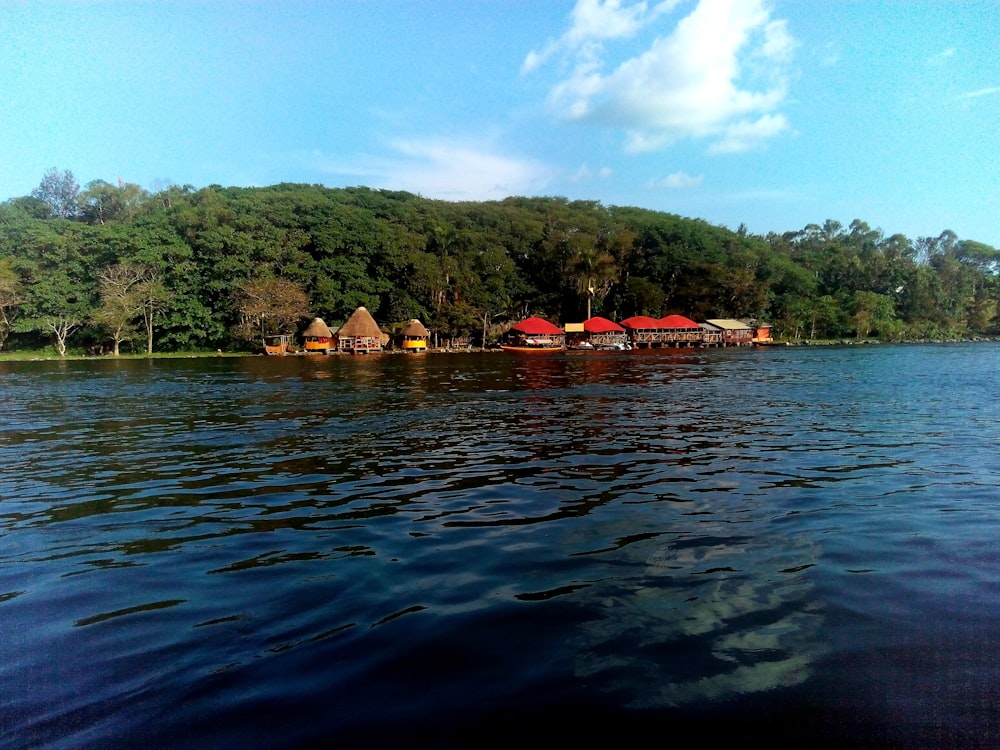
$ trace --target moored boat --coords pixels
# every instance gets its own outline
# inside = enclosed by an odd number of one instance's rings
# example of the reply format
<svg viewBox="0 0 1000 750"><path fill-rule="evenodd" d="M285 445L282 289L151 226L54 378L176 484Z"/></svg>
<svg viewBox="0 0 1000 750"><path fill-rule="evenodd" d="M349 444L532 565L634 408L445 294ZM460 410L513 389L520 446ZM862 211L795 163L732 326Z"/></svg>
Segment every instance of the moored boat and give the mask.
<svg viewBox="0 0 1000 750"><path fill-rule="evenodd" d="M526 337L518 340L518 341L501 345L502 350L510 352L549 352L562 351L565 347L559 342L550 338Z"/></svg>
<svg viewBox="0 0 1000 750"><path fill-rule="evenodd" d="M278 334L265 337L263 344L264 353L269 356L283 356L296 353L295 349L291 342L292 338L290 334Z"/></svg>

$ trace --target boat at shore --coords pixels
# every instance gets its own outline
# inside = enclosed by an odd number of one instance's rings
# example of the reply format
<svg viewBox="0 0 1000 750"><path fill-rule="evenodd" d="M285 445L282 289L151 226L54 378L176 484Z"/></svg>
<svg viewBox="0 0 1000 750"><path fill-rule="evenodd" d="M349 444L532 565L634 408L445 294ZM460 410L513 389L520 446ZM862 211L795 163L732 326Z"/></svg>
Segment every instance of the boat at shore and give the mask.
<svg viewBox="0 0 1000 750"><path fill-rule="evenodd" d="M562 351L566 348L561 342L548 338L526 337L511 343L501 344L501 350L509 352L523 352L532 353L555 352Z"/></svg>

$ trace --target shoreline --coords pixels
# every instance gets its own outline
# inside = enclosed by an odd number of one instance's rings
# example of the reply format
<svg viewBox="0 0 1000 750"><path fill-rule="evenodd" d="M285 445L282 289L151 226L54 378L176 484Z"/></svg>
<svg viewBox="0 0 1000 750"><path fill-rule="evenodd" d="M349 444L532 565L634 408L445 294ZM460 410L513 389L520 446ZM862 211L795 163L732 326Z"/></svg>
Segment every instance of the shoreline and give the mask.
<svg viewBox="0 0 1000 750"><path fill-rule="evenodd" d="M0 362L77 361L111 361L134 360L264 357L269 355L253 352L225 352L218 350L199 352L170 352L147 354L93 355L71 355L45 354L34 352L0 352ZM742 349L798 347L839 347L888 345L918 345L976 343L1000 343L1000 336L977 336L966 338L934 339L921 339L897 341L885 341L877 339L860 339L778 341L754 344L749 347L724 347ZM429 348L424 352L416 354L402 350L386 350L375 354L395 356L403 355L418 356L440 354L507 353L498 348ZM321 358L330 357L356 357L360 355L346 352L334 352L330 354L309 354L302 352L283 356L292 358L311 357ZM671 346L640 351L663 351L672 350ZM690 351L687 349L677 349L677 351ZM709 347L717 349L722 347Z"/></svg>

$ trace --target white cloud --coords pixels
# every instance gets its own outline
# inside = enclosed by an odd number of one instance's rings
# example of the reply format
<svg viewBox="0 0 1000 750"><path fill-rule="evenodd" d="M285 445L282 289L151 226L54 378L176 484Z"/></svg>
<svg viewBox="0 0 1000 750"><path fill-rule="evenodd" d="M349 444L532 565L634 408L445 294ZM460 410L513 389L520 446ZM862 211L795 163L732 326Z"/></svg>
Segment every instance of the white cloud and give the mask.
<svg viewBox="0 0 1000 750"><path fill-rule="evenodd" d="M576 183L589 180L593 178L595 174L586 163L582 163L568 178L571 182ZM601 178L608 178L613 174L613 170L609 167L605 166L600 168L597 172L597 176Z"/></svg>
<svg viewBox="0 0 1000 750"><path fill-rule="evenodd" d="M651 13L647 13L646 2L641 2L623 6L621 0L579 0L571 13L572 26L565 38L569 44L590 39L612 39L632 36L671 3L661 3L656 5Z"/></svg>
<svg viewBox="0 0 1000 750"><path fill-rule="evenodd" d="M958 96L958 99L964 100L982 97L1000 93L1000 87L989 87L963 93Z"/></svg>
<svg viewBox="0 0 1000 750"><path fill-rule="evenodd" d="M530 51L521 67L522 73L531 73L558 52L565 50L595 54L599 48L599 41L627 38L632 36L678 4L682 0L665 0L654 5L650 10L645 1L623 5L622 0L578 0L570 15L571 27L561 38L549 41L542 51Z"/></svg>
<svg viewBox="0 0 1000 750"><path fill-rule="evenodd" d="M375 187L414 192L428 197L454 201L473 200L495 200L514 195L532 194L541 191L550 180L551 169L537 162L484 149L477 144L449 139L395 139L388 144L394 155L362 158L350 165L332 163L325 157L314 155L314 160L324 172L365 177Z"/></svg>
<svg viewBox="0 0 1000 750"><path fill-rule="evenodd" d="M951 58L955 57L957 50L953 47L949 47L929 57L926 62L930 65L941 65Z"/></svg>
<svg viewBox="0 0 1000 750"><path fill-rule="evenodd" d="M760 50L763 59L779 62L790 62L797 44L793 37L788 33L786 20L775 20L767 23L764 28L764 40Z"/></svg>
<svg viewBox="0 0 1000 750"><path fill-rule="evenodd" d="M709 149L710 153L736 153L746 151L754 148L767 140L788 129L788 121L782 114L776 115L765 115L755 121L743 121L735 122L727 126L721 139L715 142Z"/></svg>
<svg viewBox="0 0 1000 750"><path fill-rule="evenodd" d="M820 59L820 64L824 67L831 67L836 65L840 62L841 56L838 46L832 42L828 42L823 48Z"/></svg>
<svg viewBox="0 0 1000 750"><path fill-rule="evenodd" d="M664 188L671 189L684 189L697 187L701 185L704 179L703 174L695 177L689 175L683 172L675 172L662 179L652 181L649 186L654 189L660 189Z"/></svg>
<svg viewBox="0 0 1000 750"><path fill-rule="evenodd" d="M659 5L647 12L643 3L623 8L620 3L581 0L574 11L572 31L533 60L536 67L560 47L575 55L573 72L553 87L548 101L560 118L620 129L626 134L625 148L633 153L663 148L683 138L712 139L711 151L722 154L752 147L788 128L787 119L775 112L786 98L788 66L796 45L783 20L772 19L762 0L704 0L667 35L656 38L646 50L620 62L606 73L604 41L621 38L661 16L673 3Z"/></svg>
<svg viewBox="0 0 1000 750"><path fill-rule="evenodd" d="M577 183L592 178L593 173L585 162L574 172L569 177L570 182Z"/></svg>

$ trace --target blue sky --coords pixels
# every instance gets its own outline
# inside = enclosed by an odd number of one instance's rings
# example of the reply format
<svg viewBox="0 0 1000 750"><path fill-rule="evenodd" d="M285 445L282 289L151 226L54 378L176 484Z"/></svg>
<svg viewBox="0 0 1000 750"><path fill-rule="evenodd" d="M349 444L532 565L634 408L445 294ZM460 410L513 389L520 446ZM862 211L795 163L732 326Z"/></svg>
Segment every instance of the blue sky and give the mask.
<svg viewBox="0 0 1000 750"><path fill-rule="evenodd" d="M304 2L0 2L0 200L29 194L49 167L72 170L79 181L124 179L155 191L169 184L262 186L285 182L384 187L450 200L488 200L513 195L553 195L668 211L758 233L789 231L832 218L846 225L855 218L914 239L947 230L1000 248L1000 2L790 0L408 0Z"/></svg>

